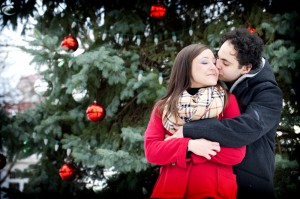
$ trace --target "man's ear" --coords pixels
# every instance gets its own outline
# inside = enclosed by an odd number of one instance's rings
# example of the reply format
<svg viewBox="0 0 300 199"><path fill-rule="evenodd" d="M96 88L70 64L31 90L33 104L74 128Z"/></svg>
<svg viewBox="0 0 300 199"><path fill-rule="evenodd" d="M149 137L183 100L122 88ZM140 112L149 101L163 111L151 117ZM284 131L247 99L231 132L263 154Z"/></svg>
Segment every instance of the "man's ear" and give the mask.
<svg viewBox="0 0 300 199"><path fill-rule="evenodd" d="M252 67L252 64L247 64L249 65L244 65L242 68L242 72L240 73L245 74L249 73Z"/></svg>

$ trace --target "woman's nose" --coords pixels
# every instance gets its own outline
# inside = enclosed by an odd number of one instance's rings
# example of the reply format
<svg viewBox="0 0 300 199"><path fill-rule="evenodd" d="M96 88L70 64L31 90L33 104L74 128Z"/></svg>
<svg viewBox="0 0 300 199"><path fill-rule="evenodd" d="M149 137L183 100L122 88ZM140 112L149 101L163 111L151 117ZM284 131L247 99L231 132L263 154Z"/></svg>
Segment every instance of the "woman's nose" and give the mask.
<svg viewBox="0 0 300 199"><path fill-rule="evenodd" d="M212 62L211 61L210 66L215 69L216 67L217 69L216 64L217 63Z"/></svg>

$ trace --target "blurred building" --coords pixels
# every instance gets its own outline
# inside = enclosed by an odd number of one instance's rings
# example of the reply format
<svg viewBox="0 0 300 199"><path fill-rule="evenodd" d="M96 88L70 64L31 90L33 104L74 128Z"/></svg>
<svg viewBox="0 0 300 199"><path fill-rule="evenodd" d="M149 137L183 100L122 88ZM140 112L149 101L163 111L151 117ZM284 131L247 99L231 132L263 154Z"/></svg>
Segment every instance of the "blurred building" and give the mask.
<svg viewBox="0 0 300 199"><path fill-rule="evenodd" d="M27 109L32 108L42 101L42 97L35 93L34 88L34 84L36 80L40 78L39 74L32 75L21 77L17 85L15 90L11 91L13 93L4 105L5 110L7 111L9 115L15 115L16 113L21 112ZM25 184L29 182L27 178L20 178L15 175L16 170L21 170L27 169L29 165L38 163L39 158L36 154L29 157L18 161L13 164L8 161L4 168L0 170L0 181L4 179L4 180L1 184L1 188L12 188L17 189L22 192ZM5 198L3 192L0 192L0 199ZM15 99L9 99L13 97Z"/></svg>
<svg viewBox="0 0 300 199"><path fill-rule="evenodd" d="M12 103L6 103L5 105L5 109L9 114L14 115L18 112L21 112L29 108L33 108L36 104L40 103L42 99L39 95L35 93L34 88L34 84L37 79L41 79L39 74L32 74L34 75L25 76L21 77L15 91L13 91L17 94L13 95L18 99L11 100Z"/></svg>
<svg viewBox="0 0 300 199"><path fill-rule="evenodd" d="M5 178L4 182L1 185L1 187L18 189L19 191L23 191L25 183L28 183L28 179L26 178L20 178L16 176L15 171L18 170L23 170L27 168L30 164L34 164L38 162L39 158L37 155L33 155L29 157L21 160L17 162L13 165L11 163L7 163L5 167L4 168L0 170L0 179L1 179Z"/></svg>

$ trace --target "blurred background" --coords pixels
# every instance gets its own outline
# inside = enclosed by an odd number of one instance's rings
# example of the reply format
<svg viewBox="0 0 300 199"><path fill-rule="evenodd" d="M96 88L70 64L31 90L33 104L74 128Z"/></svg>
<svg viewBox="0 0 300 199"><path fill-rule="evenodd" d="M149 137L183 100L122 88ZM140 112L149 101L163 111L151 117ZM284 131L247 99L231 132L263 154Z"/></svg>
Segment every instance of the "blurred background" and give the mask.
<svg viewBox="0 0 300 199"><path fill-rule="evenodd" d="M147 125L153 104L165 93L173 60L180 49L192 43L205 43L217 52L222 34L236 27L245 27L259 35L265 43L264 57L269 60L284 96L282 116L277 133L275 185L277 198L292 198L300 194L299 151L300 92L299 83L300 62L299 39L300 32L299 15L293 0L269 0L203 0L199 1L189 0L126 0L0 0L1 9L0 16L1 27L0 34L0 174L1 198L31 199L60 197L67 198L110 198L117 197L137 199L149 198L158 174L158 167L146 162L143 147L143 135Z"/></svg>

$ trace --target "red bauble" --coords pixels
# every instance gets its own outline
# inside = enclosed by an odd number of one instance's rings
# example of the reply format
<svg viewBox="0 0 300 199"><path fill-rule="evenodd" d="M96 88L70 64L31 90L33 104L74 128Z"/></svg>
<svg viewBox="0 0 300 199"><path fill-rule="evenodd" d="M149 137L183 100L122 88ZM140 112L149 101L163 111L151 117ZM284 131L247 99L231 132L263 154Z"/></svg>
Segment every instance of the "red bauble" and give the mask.
<svg viewBox="0 0 300 199"><path fill-rule="evenodd" d="M71 163L67 163L65 164L60 168L59 173L59 174L62 179L62 180L69 181L73 181L76 177L78 173L78 171L76 167L72 164Z"/></svg>
<svg viewBox="0 0 300 199"><path fill-rule="evenodd" d="M76 51L78 47L78 43L77 39L70 34L68 36L64 37L64 38L61 43L61 47L68 51L71 50Z"/></svg>
<svg viewBox="0 0 300 199"><path fill-rule="evenodd" d="M248 26L247 29L252 33L254 33L256 29L252 27Z"/></svg>
<svg viewBox="0 0 300 199"><path fill-rule="evenodd" d="M93 122L98 122L102 120L103 120L106 115L106 111L104 107L104 106L97 104L97 103L95 100L94 103L87 108L86 113L88 119Z"/></svg>
<svg viewBox="0 0 300 199"><path fill-rule="evenodd" d="M157 4L151 6L150 13L150 17L156 18L160 18L164 17L166 13L166 9L163 5L158 2Z"/></svg>
<svg viewBox="0 0 300 199"><path fill-rule="evenodd" d="M6 165L6 157L2 154L0 154L0 169L3 169Z"/></svg>

